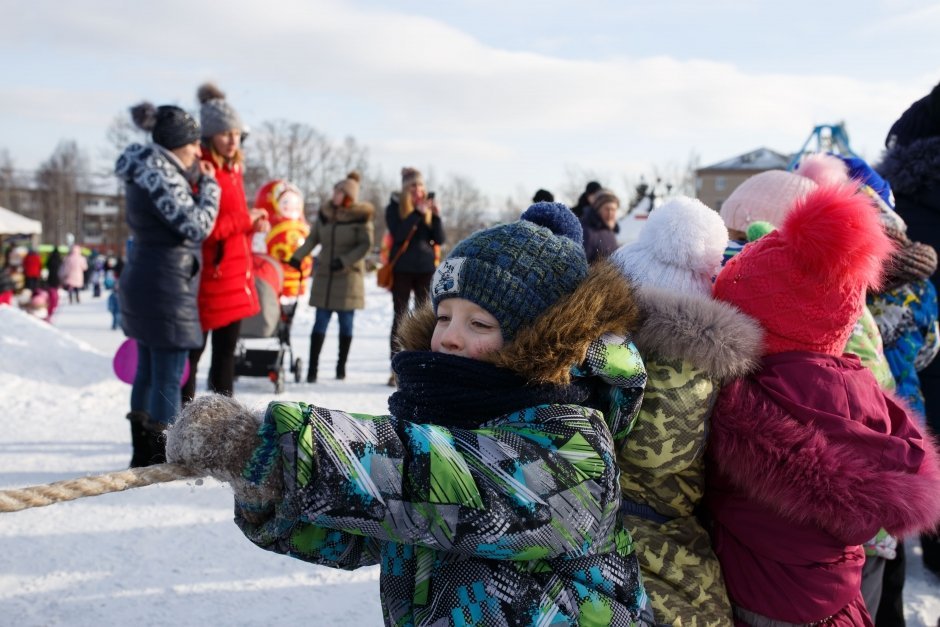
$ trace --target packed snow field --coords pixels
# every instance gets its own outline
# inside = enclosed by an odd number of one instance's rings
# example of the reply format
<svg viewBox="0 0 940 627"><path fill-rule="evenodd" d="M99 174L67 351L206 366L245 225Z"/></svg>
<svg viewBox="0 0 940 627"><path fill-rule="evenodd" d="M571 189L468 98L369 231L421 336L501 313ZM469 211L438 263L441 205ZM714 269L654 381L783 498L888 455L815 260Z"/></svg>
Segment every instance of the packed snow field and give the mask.
<svg viewBox="0 0 940 627"><path fill-rule="evenodd" d="M64 625L75 627L110 625L173 626L299 624L381 626L377 566L350 572L324 568L260 550L244 538L232 522L232 499L228 487L208 479L200 481L180 481L0 515L0 623L19 626ZM125 418L131 389L112 374L112 356L124 338L120 331L111 331L105 298L93 299L84 291L81 305L61 305L51 326L14 308L0 306L0 391L4 423L0 435L0 489L10 489L124 469L130 458L129 427ZM345 381L333 380L338 331L334 320L320 360L320 383L289 383L280 398L304 400L326 406L373 413L386 411L391 297L367 280L367 309L356 314L354 338ZM910 627L935 626L940 612L940 580L923 569L915 546L909 546L906 612ZM275 398L271 382L263 378L240 378L236 383L237 398L258 409ZM305 365L314 311L302 300L292 326L292 343ZM204 391L209 354L203 356L199 373L199 391ZM250 347L274 347L274 340L249 340Z"/></svg>

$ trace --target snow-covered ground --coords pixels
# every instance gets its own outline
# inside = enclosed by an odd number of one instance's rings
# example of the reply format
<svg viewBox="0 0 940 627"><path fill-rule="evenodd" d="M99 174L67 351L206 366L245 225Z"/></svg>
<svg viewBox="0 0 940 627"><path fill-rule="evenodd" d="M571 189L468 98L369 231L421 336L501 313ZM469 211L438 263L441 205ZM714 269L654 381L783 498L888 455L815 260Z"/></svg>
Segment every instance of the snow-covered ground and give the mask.
<svg viewBox="0 0 940 627"><path fill-rule="evenodd" d="M0 515L0 625L94 627L102 625L172 626L301 624L308 625L381 625L377 567L348 572L323 568L260 550L245 539L232 522L232 499L226 486L208 480L170 483ZM92 299L86 291L80 305L61 305L51 326L8 306L0 308L0 489L17 488L127 468L130 452L127 413L130 388L112 375L111 358L124 336L111 329L104 298ZM289 383L282 397L301 399L327 406L373 413L385 411L388 392L388 333L391 317L391 297L368 280L367 309L357 313L347 380L333 381L338 329L333 321L320 363L321 380L318 384ZM936 625L940 610L940 580L925 572L913 546L910 550L906 614L911 627ZM236 382L236 394L242 401L259 408L274 398L272 384L263 378L242 378ZM292 342L305 363L313 312L303 301L294 320ZM209 355L205 355L199 373L200 390L204 389ZM266 340L251 340L253 346L273 345Z"/></svg>

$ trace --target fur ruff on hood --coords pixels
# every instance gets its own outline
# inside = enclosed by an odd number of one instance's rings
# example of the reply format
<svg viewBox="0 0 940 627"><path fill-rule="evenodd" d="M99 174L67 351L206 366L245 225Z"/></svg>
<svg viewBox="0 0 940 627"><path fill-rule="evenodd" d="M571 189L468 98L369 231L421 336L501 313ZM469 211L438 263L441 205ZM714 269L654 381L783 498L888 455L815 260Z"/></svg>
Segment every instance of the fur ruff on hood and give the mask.
<svg viewBox="0 0 940 627"><path fill-rule="evenodd" d="M843 438L838 442L813 422L799 423L777 404L764 395L747 379L740 379L723 389L713 414L710 457L721 460L721 471L734 485L745 486L748 493L756 495L780 514L795 523L819 526L847 544L859 544L875 534L881 526L896 536L934 528L940 518L940 501L936 497L940 473L935 445L927 435L923 440L924 457L918 473L893 468L889 462L879 459L874 465L871 459L858 455L854 443ZM900 405L896 399L889 397L889 402Z"/></svg>
<svg viewBox="0 0 940 627"><path fill-rule="evenodd" d="M876 169L881 176L888 180L895 194L914 195L925 189L937 186L940 182L940 137L930 137L913 142L906 146L897 146L886 153L882 162Z"/></svg>
<svg viewBox="0 0 940 627"><path fill-rule="evenodd" d="M339 209L328 203L321 210L321 214L327 221L341 223L368 222L373 221L375 212L374 205L364 202L357 202L347 207Z"/></svg>
<svg viewBox="0 0 940 627"><path fill-rule="evenodd" d="M566 385L571 382L570 367L584 362L589 345L606 332L624 336L632 332L637 326L639 313L630 284L625 281L617 268L607 260L591 266L587 277L571 294L560 299L526 327L520 328L515 337L489 359L493 364L513 371L532 383ZM432 305L428 301L401 321L396 339L401 350L429 351L436 318Z"/></svg>
<svg viewBox="0 0 940 627"><path fill-rule="evenodd" d="M635 293L642 319L633 339L642 356L657 354L665 358L678 358L722 381L743 377L757 369L762 350L763 332L758 322L729 304L690 294L680 294L659 288L639 287Z"/></svg>

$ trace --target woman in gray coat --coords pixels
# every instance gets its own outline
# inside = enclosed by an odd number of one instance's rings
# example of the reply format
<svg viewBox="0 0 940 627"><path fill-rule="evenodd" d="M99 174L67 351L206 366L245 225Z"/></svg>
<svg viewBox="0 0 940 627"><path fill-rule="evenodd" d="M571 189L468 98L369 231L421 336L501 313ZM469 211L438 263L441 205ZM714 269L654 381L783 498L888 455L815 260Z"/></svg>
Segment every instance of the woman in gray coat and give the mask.
<svg viewBox="0 0 940 627"><path fill-rule="evenodd" d="M353 336L353 320L355 310L365 308L364 281L365 265L363 260L373 246L373 231L374 209L371 204L358 202L360 174L354 171L335 185L331 201L320 211L305 242L293 255L288 263L298 269L304 257L310 254L318 243L322 245L313 273L310 302L317 309L311 339L307 383L316 382L319 356L330 319L335 311L339 320L340 332L336 379L346 379L345 367Z"/></svg>

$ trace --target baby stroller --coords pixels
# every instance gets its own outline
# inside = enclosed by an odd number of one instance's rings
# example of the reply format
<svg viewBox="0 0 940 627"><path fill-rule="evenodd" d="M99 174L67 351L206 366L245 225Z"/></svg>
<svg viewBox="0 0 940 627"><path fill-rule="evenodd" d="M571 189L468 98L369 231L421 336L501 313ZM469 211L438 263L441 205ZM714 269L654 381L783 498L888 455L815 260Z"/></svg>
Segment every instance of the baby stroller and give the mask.
<svg viewBox="0 0 940 627"><path fill-rule="evenodd" d="M292 373L295 382L301 381L302 361L294 356L290 341L291 324L298 304L297 297L282 300L284 277L280 262L267 255L255 253L253 257L253 268L256 288L261 306L259 313L242 321L235 357L235 376L268 377L273 383L277 394L283 392L286 376L286 368ZM277 338L277 346L273 348L248 348L244 339ZM285 357L287 357L287 366L285 369Z"/></svg>

